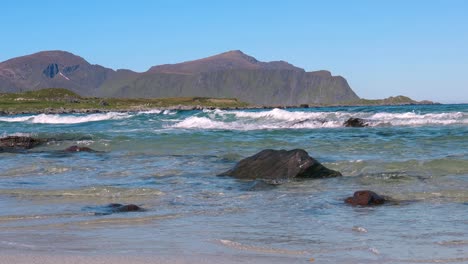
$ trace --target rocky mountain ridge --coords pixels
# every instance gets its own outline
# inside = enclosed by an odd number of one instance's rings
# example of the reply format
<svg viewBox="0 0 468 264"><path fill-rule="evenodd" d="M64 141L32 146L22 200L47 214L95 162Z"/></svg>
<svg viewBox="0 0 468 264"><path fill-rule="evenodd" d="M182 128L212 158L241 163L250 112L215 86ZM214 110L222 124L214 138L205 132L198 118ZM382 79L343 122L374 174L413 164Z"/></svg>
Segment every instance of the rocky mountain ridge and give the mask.
<svg viewBox="0 0 468 264"><path fill-rule="evenodd" d="M342 76L333 76L327 71L308 72L284 61L262 62L238 50L234 50L202 59L173 64L169 64L154 66L145 72L139 73L129 70L114 70L98 65L92 65L84 59L71 53L63 51L45 51L8 60L0 63L0 93L22 92L47 88L65 88L84 96L92 96L126 98L197 97L237 98L242 101L259 105L335 104L359 99Z"/></svg>

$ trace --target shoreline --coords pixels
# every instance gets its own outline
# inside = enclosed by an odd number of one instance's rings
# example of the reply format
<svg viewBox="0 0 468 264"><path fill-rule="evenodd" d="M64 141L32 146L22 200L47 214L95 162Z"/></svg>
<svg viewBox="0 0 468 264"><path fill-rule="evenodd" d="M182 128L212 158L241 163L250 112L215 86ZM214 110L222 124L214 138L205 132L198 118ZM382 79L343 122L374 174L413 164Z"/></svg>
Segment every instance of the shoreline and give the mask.
<svg viewBox="0 0 468 264"><path fill-rule="evenodd" d="M175 255L163 254L145 255L109 254L63 254L59 252L55 253L50 252L40 253L8 252L0 254L0 264L60 264L64 263L81 264L126 264L130 263L135 264L201 264L234 263L253 263L266 264L275 263L279 264L289 261L295 262L300 260L305 263L315 259L305 256L298 258L291 258L277 255L237 254L211 255L200 254L186 255Z"/></svg>
<svg viewBox="0 0 468 264"><path fill-rule="evenodd" d="M227 110L273 109L276 108L284 109L307 108L338 107L381 106L422 105L429 105L440 104L430 101L416 101L404 96L391 97L384 99L361 99L357 101L350 101L346 102L325 104L315 103L309 104L307 103L295 105L255 105L240 101L235 98L184 97L176 98L112 98L82 97L75 93L65 89L55 88L45 89L14 94L0 94L0 116L26 114L64 114L85 113L132 112L136 112L156 110L200 110L207 109L212 110L216 109Z"/></svg>
<svg viewBox="0 0 468 264"><path fill-rule="evenodd" d="M350 107L381 106L408 106L412 105L416 106L427 105L445 105L447 104L435 103L409 103L407 104L378 104L374 105L358 104L347 104L325 105L311 105L289 106L258 106L226 107L204 106L198 105L194 106L190 105L179 105L159 107L135 107L118 109L106 108L88 108L84 109L74 108L70 109L61 107L62 108L46 108L42 110L0 110L0 116L8 116L26 114L86 114L107 113L111 112L122 113L137 112L157 110L166 111L164 110L173 111L179 111L210 110L218 109L223 110L247 110L266 109L270 110L275 109L321 108L334 107Z"/></svg>

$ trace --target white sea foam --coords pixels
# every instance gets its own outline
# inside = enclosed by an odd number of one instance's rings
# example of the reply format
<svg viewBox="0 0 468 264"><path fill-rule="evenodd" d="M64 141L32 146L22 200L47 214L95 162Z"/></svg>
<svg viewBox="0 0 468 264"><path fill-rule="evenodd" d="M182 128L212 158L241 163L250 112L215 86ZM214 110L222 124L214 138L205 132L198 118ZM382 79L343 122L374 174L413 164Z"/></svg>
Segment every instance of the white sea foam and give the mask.
<svg viewBox="0 0 468 264"><path fill-rule="evenodd" d="M294 129L309 128L317 128L338 127L342 125L337 122L332 121L324 122L312 120L303 122L254 122L247 120L239 120L231 122L225 122L211 119L207 117L200 117L192 116L175 124L170 127L174 128L195 129L210 129L233 130L249 130L272 129L286 129L290 128Z"/></svg>
<svg viewBox="0 0 468 264"><path fill-rule="evenodd" d="M242 130L275 129L304 129L327 128L334 128L343 127L343 123L348 119L352 117L356 117L364 119L370 126L406 126L437 125L468 124L468 115L462 112L444 113L433 113L421 114L413 112L399 113L393 113L383 112L379 113L359 112L315 112L291 111L280 109L276 109L265 111L228 111L216 109L218 110L203 110L202 113L198 113L170 126L174 128L195 129L219 129Z"/></svg>
<svg viewBox="0 0 468 264"><path fill-rule="evenodd" d="M30 137L35 136L37 135L33 133L24 133L20 132L12 133L8 133L4 132L4 133L0 135L0 138L4 138L10 136L26 137Z"/></svg>
<svg viewBox="0 0 468 264"><path fill-rule="evenodd" d="M167 110L153 109L151 110L138 112L138 115L145 114L156 114L156 115L160 114L165 115L173 115L177 114L177 111Z"/></svg>
<svg viewBox="0 0 468 264"><path fill-rule="evenodd" d="M229 129L230 125L228 123L212 120L206 117L200 117L192 116L172 126L172 127L177 128L188 128L209 129Z"/></svg>
<svg viewBox="0 0 468 264"><path fill-rule="evenodd" d="M15 242L7 241L0 241L0 244L4 246L15 248L22 248L33 249L38 248L35 245L19 243Z"/></svg>
<svg viewBox="0 0 468 264"><path fill-rule="evenodd" d="M0 118L0 121L7 122L26 122L42 124L71 124L91 122L101 121L108 120L113 120L124 119L130 117L130 115L125 113L120 113L110 112L108 113L97 114L81 115L56 115L42 114L30 116L18 117L4 117Z"/></svg>
<svg viewBox="0 0 468 264"><path fill-rule="evenodd" d="M154 110L142 111L138 112L139 116L141 114L159 114L163 111L158 109L152 109Z"/></svg>
<svg viewBox="0 0 468 264"><path fill-rule="evenodd" d="M442 113L435 113L419 114L414 112L398 113L391 113L383 112L371 115L368 119L375 122L374 126L375 125L389 124L396 126L404 126L427 125L439 125L462 124L468 124L468 116L462 112Z"/></svg>
<svg viewBox="0 0 468 264"><path fill-rule="evenodd" d="M217 110L204 110L188 117L182 116L176 119L172 118L158 121L163 122L162 126L166 128L201 129L244 130L275 129L302 129L335 128L343 127L343 123L348 119L352 117L362 118L370 127L381 126L414 126L437 125L468 124L468 113L462 112L430 113L420 113L412 112L398 113L382 112L378 113L372 112L346 112L342 111L332 112L324 112L292 111L280 109L275 109L264 111L232 111L215 109ZM126 113L119 113L112 112L106 113L80 115L50 115L46 114L22 116L14 116L0 117L0 122L23 122L49 124L70 124L131 118L133 115ZM176 115L178 111L154 109L154 110L138 112L138 115L146 114L149 115Z"/></svg>
<svg viewBox="0 0 468 264"><path fill-rule="evenodd" d="M20 117L0 117L0 122L24 122L29 120L33 118L35 116L22 116Z"/></svg>

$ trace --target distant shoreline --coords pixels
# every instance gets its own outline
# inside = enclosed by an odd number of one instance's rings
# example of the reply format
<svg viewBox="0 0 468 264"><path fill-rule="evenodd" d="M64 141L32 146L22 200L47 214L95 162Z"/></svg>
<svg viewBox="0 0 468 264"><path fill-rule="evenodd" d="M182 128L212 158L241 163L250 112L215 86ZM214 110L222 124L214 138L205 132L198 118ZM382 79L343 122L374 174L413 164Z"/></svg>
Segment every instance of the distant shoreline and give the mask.
<svg viewBox="0 0 468 264"><path fill-rule="evenodd" d="M283 109L316 108L339 107L353 107L376 106L388 106L421 105L436 105L434 104L398 104L366 105L340 104L342 105L311 105L307 107L295 106L255 106L233 107L192 106L178 105L170 106L166 107L144 108L113 109L98 108L84 109L60 109L49 108L41 110L26 110L10 111L0 110L0 116L4 116L26 114L87 114L104 113L115 112L120 113L137 112L157 110L183 111L206 110L204 109L213 110L217 109L224 110L237 110L274 109ZM437 105L447 105L438 103Z"/></svg>
<svg viewBox="0 0 468 264"><path fill-rule="evenodd" d="M148 99L122 98L94 98L82 97L66 89L60 89L52 88L35 91L31 91L22 93L0 94L0 115L37 114L72 114L76 113L81 114L117 112L136 112L156 110L196 110L211 109L234 110L265 109L271 109L278 108L282 109L305 108L336 107L369 106L416 105L427 105L440 104L429 101L423 101L419 102L403 96L391 97L384 99L372 100L362 99L354 102L335 104L304 104L288 106L282 105L252 105L239 101L234 98L217 98L197 97L175 98L152 98Z"/></svg>

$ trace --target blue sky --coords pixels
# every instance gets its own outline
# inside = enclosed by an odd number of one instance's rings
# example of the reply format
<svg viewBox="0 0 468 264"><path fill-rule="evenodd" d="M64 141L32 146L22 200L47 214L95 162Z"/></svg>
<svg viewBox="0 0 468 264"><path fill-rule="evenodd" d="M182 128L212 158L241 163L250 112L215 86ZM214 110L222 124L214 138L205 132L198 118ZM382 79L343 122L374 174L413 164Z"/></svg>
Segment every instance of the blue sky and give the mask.
<svg viewBox="0 0 468 264"><path fill-rule="evenodd" d="M426 99L442 102L468 102L468 1L459 0L431 1L397 1L345 1L241 1L115 1L48 1L16 1L3 1L0 10L0 61L44 50L66 50L81 56L92 63L116 69L127 68L137 71L144 71L154 65L180 62L204 57L230 50L240 50L262 61L285 60L308 71L324 69L330 70L332 74L344 76L358 95L365 98L380 98L403 94L419 100Z"/></svg>

